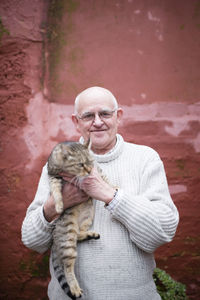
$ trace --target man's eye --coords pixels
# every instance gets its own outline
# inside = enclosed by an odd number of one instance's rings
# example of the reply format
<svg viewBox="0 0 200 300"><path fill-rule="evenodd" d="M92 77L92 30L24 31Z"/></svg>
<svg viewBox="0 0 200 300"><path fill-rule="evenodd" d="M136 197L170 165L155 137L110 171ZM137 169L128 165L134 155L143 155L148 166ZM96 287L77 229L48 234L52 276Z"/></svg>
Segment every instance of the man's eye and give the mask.
<svg viewBox="0 0 200 300"><path fill-rule="evenodd" d="M84 120L90 120L94 118L94 114L85 114L87 115L83 115L82 118Z"/></svg>
<svg viewBox="0 0 200 300"><path fill-rule="evenodd" d="M101 117L106 118L110 117L112 114L111 112L103 111L105 112L101 112L100 115Z"/></svg>

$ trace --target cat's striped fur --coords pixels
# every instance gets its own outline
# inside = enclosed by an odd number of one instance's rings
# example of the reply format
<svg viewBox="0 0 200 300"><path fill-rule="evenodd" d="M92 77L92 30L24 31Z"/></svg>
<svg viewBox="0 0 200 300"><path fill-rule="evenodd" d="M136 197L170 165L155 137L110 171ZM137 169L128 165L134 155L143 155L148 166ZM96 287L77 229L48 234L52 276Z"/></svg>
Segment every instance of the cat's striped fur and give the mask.
<svg viewBox="0 0 200 300"><path fill-rule="evenodd" d="M88 230L93 221L94 211L92 199L88 197L88 201L82 203L64 211L56 222L55 228L53 232L53 243L52 250L54 270L58 280L65 291L73 299L80 297L83 291L80 288L74 273L74 266L77 254L77 241L81 241L89 239L97 239L101 236L98 233ZM66 173L74 176L78 181L81 177L89 175L93 167L93 159L92 159L88 149L89 141L86 145L75 142L62 142L54 148L48 160L48 170L50 187L51 193L54 197L56 210L59 214L63 211L62 192L62 179L59 175L62 173Z"/></svg>

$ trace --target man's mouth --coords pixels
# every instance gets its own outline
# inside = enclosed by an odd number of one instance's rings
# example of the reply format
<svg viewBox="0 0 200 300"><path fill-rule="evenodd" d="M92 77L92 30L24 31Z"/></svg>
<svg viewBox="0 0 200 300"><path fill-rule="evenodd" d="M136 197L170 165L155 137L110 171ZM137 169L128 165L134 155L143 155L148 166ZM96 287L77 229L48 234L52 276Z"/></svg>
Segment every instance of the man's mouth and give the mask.
<svg viewBox="0 0 200 300"><path fill-rule="evenodd" d="M107 130L105 129L97 130L99 129L95 130L97 129L93 130L90 130L90 132L102 132Z"/></svg>

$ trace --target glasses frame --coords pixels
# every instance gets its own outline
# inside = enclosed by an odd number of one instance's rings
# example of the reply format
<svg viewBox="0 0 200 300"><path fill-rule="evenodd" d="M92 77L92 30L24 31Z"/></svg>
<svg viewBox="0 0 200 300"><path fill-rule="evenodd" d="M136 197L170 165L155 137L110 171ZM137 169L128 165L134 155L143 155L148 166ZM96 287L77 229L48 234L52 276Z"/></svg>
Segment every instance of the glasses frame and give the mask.
<svg viewBox="0 0 200 300"><path fill-rule="evenodd" d="M92 117L92 118L87 120L87 115L84 116L84 114L81 116L80 117L77 113L76 117L84 122L93 122L95 119L96 114L98 114L99 118L102 120L104 120L112 118L114 113L119 109L117 108L113 109L115 110L103 110L96 113L92 112L88 112L84 113L89 115L90 113ZM104 115L104 118L101 114L102 112L102 114L106 112L111 114L106 117Z"/></svg>

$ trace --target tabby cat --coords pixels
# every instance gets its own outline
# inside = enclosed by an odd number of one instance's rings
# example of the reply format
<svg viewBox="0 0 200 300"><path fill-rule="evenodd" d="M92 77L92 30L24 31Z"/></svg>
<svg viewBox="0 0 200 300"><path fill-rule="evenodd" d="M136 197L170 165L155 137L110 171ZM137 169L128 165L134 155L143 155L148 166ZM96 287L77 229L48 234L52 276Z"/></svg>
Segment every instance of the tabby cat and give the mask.
<svg viewBox="0 0 200 300"><path fill-rule="evenodd" d="M54 269L58 276L57 278L63 289L68 290L67 283L69 287L68 295L73 299L75 299L81 296L83 292L80 288L74 272L74 266L77 254L77 241L81 241L89 239L97 239L101 237L98 233L88 230L93 221L94 211L92 200L89 196L87 201L67 209L63 213L62 188L63 181L59 174L66 173L74 176L75 180L80 180L80 178L90 174L94 164L88 149L89 145L89 141L85 144L81 144L77 142L64 142L57 144L51 153L48 160L48 171L51 195L53 195L55 202L55 207L57 212L62 214L56 222L55 228L53 232L53 245L52 250ZM55 261L59 262L55 267ZM65 279L62 273L62 271L65 275ZM64 282L62 286L62 281Z"/></svg>

